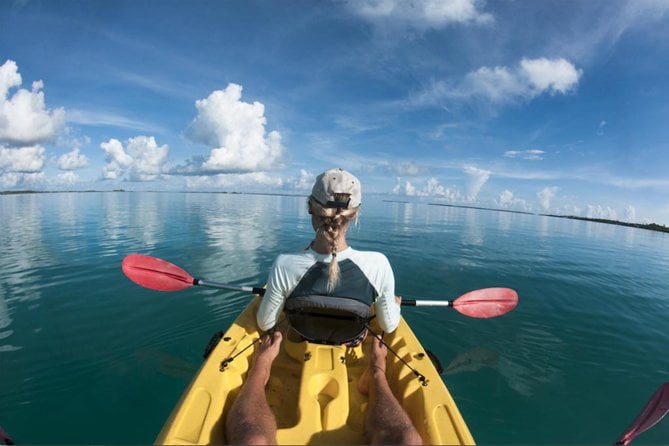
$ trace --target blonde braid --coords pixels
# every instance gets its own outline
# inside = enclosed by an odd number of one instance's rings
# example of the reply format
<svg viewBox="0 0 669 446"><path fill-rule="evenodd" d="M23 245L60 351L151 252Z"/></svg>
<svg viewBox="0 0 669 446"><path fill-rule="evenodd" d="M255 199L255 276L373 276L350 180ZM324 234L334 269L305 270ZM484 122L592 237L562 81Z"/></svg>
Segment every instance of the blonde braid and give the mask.
<svg viewBox="0 0 669 446"><path fill-rule="evenodd" d="M319 217L318 233L321 233L330 244L330 251L332 258L328 268L328 283L327 288L328 292L332 292L338 284L340 279L340 270L337 258L337 242L340 236L342 230L349 221L357 217L358 208L350 209L336 208L336 209L324 207L310 197L309 206L310 213Z"/></svg>

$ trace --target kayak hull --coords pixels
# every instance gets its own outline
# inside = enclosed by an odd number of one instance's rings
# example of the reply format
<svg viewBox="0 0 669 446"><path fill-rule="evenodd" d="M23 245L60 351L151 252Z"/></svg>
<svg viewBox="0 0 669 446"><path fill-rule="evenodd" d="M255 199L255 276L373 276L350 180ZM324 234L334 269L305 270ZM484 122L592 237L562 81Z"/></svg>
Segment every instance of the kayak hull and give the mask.
<svg viewBox="0 0 669 446"><path fill-rule="evenodd" d="M314 344L290 339L285 322L278 324L284 335L280 353L273 365L266 391L268 402L277 419L277 444L365 444L364 425L367 397L359 392L357 383L367 366L371 336L355 348ZM260 300L257 296L238 317L213 349L174 409L157 438L154 444L221 444L225 442L224 425L227 414L237 395L252 364L257 339L260 335L256 328L255 315ZM394 394L410 417L426 444L474 444L474 440L455 403L428 355L403 318L397 330L384 336L384 341L404 360L426 378L427 386L423 384L414 373L389 351L387 360L387 377ZM374 331L380 331L373 321L371 326ZM231 362L226 360L238 354Z"/></svg>

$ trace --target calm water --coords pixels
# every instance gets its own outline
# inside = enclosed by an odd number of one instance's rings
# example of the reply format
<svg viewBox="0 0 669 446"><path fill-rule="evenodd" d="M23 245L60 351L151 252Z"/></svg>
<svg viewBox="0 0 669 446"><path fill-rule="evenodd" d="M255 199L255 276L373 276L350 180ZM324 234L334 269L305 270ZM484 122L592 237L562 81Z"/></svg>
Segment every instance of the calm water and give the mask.
<svg viewBox="0 0 669 446"><path fill-rule="evenodd" d="M305 198L214 194L144 193L67 193L0 197L0 425L22 444L150 444L200 363L202 351L213 332L227 327L249 299L244 294L199 289L167 294L142 289L124 278L120 268L121 259L130 252L146 253L173 261L198 277L239 284L263 285L273 258L281 251L300 250L308 244L312 231L305 209ZM451 299L471 289L503 285L517 290L521 300L516 311L494 320L469 319L449 309L404 309L403 313L424 344L439 356L446 370L444 377L477 441L484 444L610 444L641 409L654 390L669 378L669 236L649 231L563 219L416 204L390 203L367 197L359 226L351 229L349 240L357 248L384 251L396 272L398 293L407 297ZM639 444L669 443L669 420L634 440Z"/></svg>

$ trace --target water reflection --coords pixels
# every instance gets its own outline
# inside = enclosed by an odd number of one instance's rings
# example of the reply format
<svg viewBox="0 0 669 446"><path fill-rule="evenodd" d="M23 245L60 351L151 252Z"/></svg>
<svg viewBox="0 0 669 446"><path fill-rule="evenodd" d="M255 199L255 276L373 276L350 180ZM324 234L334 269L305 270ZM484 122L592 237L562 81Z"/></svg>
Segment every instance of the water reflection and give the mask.
<svg viewBox="0 0 669 446"><path fill-rule="evenodd" d="M412 221L413 220L415 204L408 203L403 206L401 217L401 221L403 224L401 228L404 231L410 230Z"/></svg>
<svg viewBox="0 0 669 446"><path fill-rule="evenodd" d="M77 232L69 233L80 225L78 223L81 215L77 207L77 196L82 196L79 194L65 193L63 194L58 194L53 196L53 200L58 210L55 216L60 227L62 235L77 235Z"/></svg>
<svg viewBox="0 0 669 446"><path fill-rule="evenodd" d="M5 288L0 282L0 353L10 351L14 351L21 348L10 344L6 344L2 341L8 338L13 334L13 330L9 328L12 322L8 306L6 302Z"/></svg>
<svg viewBox="0 0 669 446"><path fill-rule="evenodd" d="M630 248L635 246L635 241L636 237L635 237L639 230L635 228L631 228L627 227L628 228L624 228L624 240L626 247Z"/></svg>
<svg viewBox="0 0 669 446"><path fill-rule="evenodd" d="M115 245L122 237L125 233L128 225L128 220L129 214L127 206L122 206L120 202L123 198L125 202L129 197L116 193L111 193L102 195L102 225L101 225L103 237L102 238L105 242L106 251L113 250Z"/></svg>
<svg viewBox="0 0 669 446"><path fill-rule="evenodd" d="M239 201L232 201L219 196L214 199L213 206L205 211L203 215L204 231L208 237L209 243L227 253L242 251L246 253L257 251L262 245L270 246L276 242L276 231L281 229L276 226L277 215L281 210L275 203L271 207L259 200L246 200L243 207Z"/></svg>
<svg viewBox="0 0 669 446"><path fill-rule="evenodd" d="M286 227L286 216L289 222L294 222L296 213L304 212L304 201L299 198L247 196L215 194L209 196L210 204L199 208L201 222L203 233L206 238L207 250L200 258L200 271L212 280L255 286L264 284L254 282L266 280L269 265L278 251L291 249L279 246L279 240L284 231L294 231L294 227ZM213 293L205 298L206 302L217 309L220 315L224 316L237 309L240 303L248 301L248 296L242 296L237 299L222 299Z"/></svg>
<svg viewBox="0 0 669 446"><path fill-rule="evenodd" d="M145 367L155 369L160 373L168 376L190 380L198 369L198 365L187 361L184 359L173 354L168 353L161 349L153 347L147 347L134 350L134 355L137 365L141 367Z"/></svg>
<svg viewBox="0 0 669 446"><path fill-rule="evenodd" d="M464 244L482 246L484 242L484 231L480 221L482 211L474 209L463 209L465 222L462 233L462 239Z"/></svg>
<svg viewBox="0 0 669 446"><path fill-rule="evenodd" d="M168 239L166 232L167 225L178 225L182 224L181 214L178 210L182 194L168 194L147 192L127 193L110 193L101 194L102 204L101 217L95 216L94 218L101 218L101 233L96 241L99 245L101 256L116 256L124 252L118 249L129 243L135 246L136 250L147 252L153 250Z"/></svg>
<svg viewBox="0 0 669 446"><path fill-rule="evenodd" d="M551 236L551 232L549 229L550 221L552 217L543 216L539 216L538 219L537 229L539 234L543 237L549 237Z"/></svg>
<svg viewBox="0 0 669 446"><path fill-rule="evenodd" d="M502 232L508 232L511 228L512 214L508 212L499 212L497 216L498 220L498 229Z"/></svg>
<svg viewBox="0 0 669 446"><path fill-rule="evenodd" d="M451 375L464 372L474 372L486 367L495 367L499 361L499 353L487 348L478 346L459 354L452 360L444 370L445 375Z"/></svg>
<svg viewBox="0 0 669 446"><path fill-rule="evenodd" d="M9 292L15 287L22 289L21 299L30 300L39 298L39 292L28 293L31 275L40 267L55 263L54 253L44 244L43 227L43 218L40 198L32 195L6 196L0 197L0 206L2 206L2 226L0 230L0 244L3 250L3 254L0 258L0 269L2 273L2 281L10 287Z"/></svg>
<svg viewBox="0 0 669 446"><path fill-rule="evenodd" d="M514 352L502 355L497 351L487 347L477 346L456 355L446 367L443 373L450 375L475 372L486 368L493 369L503 377L509 388L525 398L533 395L537 387L555 383L563 372L560 364L566 360L563 343L560 339L547 331L531 324L526 325L518 334L520 339L515 339L514 344L518 346ZM537 354L540 350L544 354Z"/></svg>
<svg viewBox="0 0 669 446"><path fill-rule="evenodd" d="M384 202L384 203L390 211L393 225L399 232L405 233L411 230L414 213L414 204L410 203L396 202Z"/></svg>

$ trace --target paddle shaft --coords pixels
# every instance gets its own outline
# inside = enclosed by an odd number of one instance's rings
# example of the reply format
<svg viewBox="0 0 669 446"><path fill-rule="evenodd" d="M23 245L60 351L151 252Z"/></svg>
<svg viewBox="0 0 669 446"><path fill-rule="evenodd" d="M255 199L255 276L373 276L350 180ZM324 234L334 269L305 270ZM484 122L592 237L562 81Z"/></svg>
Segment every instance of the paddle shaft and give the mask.
<svg viewBox="0 0 669 446"><path fill-rule="evenodd" d="M439 306L448 307L453 306L453 302L446 300L422 300L406 299L402 299L401 305L406 306Z"/></svg>
<svg viewBox="0 0 669 446"><path fill-rule="evenodd" d="M251 293L255 294L264 295L265 289L263 288L247 286L237 286L218 282L199 279L193 279L193 285L222 289L226 289L238 291Z"/></svg>
<svg viewBox="0 0 669 446"><path fill-rule="evenodd" d="M193 285L214 288L231 290L251 293L263 296L266 290L263 288L247 286L237 286L218 282L199 279L193 279ZM400 305L407 306L442 306L446 307L454 305L452 301L444 300L425 300L403 299Z"/></svg>

